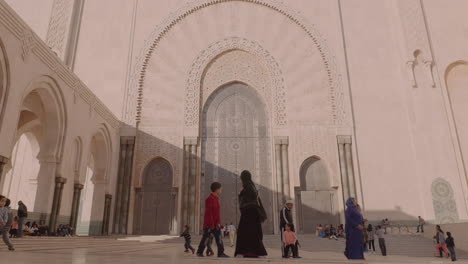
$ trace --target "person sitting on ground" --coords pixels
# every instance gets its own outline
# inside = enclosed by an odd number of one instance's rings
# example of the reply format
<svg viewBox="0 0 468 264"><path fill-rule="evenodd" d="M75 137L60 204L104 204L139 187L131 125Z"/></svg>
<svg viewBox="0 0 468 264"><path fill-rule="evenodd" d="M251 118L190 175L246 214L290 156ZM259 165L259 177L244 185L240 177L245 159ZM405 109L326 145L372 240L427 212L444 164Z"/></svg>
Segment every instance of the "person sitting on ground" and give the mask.
<svg viewBox="0 0 468 264"><path fill-rule="evenodd" d="M337 232L335 227L332 224L330 227L330 234L329 239L333 239L338 240L337 236Z"/></svg>
<svg viewBox="0 0 468 264"><path fill-rule="evenodd" d="M24 235L28 235L27 236L31 235L31 221L30 223L29 221L25 223L24 226Z"/></svg>
<svg viewBox="0 0 468 264"><path fill-rule="evenodd" d="M49 228L45 223L45 221L41 220L39 223L39 225L37 225L38 229L38 235L41 236L48 236L49 234Z"/></svg>
<svg viewBox="0 0 468 264"><path fill-rule="evenodd" d="M31 227L29 229L32 237L33 236L37 236L41 235L39 233L39 229L38 224L34 221L31 225Z"/></svg>
<svg viewBox="0 0 468 264"><path fill-rule="evenodd" d="M286 225L286 229L283 234L283 238L285 251L283 257L284 258L289 258L289 250L291 249L293 254L293 258L300 258L298 254L298 242L296 233L294 231L294 225L289 223L287 224Z"/></svg>
<svg viewBox="0 0 468 264"><path fill-rule="evenodd" d="M321 224L318 224L316 227L316 236L318 236L319 237L321 233L323 228Z"/></svg>
<svg viewBox="0 0 468 264"><path fill-rule="evenodd" d="M337 233L337 237L344 237L344 228L343 224L340 224L338 227Z"/></svg>
<svg viewBox="0 0 468 264"><path fill-rule="evenodd" d="M19 220L17 216L15 216L13 220L12 225L10 229L10 238L16 238L18 234Z"/></svg>

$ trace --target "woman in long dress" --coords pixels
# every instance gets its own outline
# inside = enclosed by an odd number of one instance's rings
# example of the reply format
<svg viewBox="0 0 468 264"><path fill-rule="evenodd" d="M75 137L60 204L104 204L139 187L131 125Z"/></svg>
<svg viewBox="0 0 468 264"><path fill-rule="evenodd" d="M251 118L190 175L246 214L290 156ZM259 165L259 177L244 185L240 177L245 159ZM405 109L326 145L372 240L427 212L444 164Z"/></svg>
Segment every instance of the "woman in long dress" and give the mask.
<svg viewBox="0 0 468 264"><path fill-rule="evenodd" d="M346 211L346 221L345 225L346 239L346 245L345 254L348 259L364 259L363 236L363 218L361 213L354 198L349 198L346 203L347 208Z"/></svg>
<svg viewBox="0 0 468 264"><path fill-rule="evenodd" d="M259 199L257 190L254 183L253 183L251 175L249 171L243 171L240 176L243 188L239 195L239 205L241 213L241 216L238 228L235 256L251 257L254 258L268 255L263 244L263 240L262 221L265 220L261 214L264 209Z"/></svg>

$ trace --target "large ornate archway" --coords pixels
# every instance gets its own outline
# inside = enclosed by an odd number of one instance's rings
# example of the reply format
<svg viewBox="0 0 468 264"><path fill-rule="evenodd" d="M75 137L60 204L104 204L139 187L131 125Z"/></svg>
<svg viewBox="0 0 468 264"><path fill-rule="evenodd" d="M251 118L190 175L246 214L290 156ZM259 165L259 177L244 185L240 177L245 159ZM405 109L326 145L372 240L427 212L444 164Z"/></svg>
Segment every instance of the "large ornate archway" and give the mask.
<svg viewBox="0 0 468 264"><path fill-rule="evenodd" d="M273 184L271 174L271 158L270 153L271 143L269 123L265 105L259 97L255 90L244 84L235 82L223 86L213 93L208 100L204 108L202 120L202 176L202 200L210 194L209 185L216 180L223 185L223 199L220 200L222 209L222 219L223 224L232 222L237 224L239 219L238 195L242 185L239 179L240 172L247 170L252 172L254 182L257 184L261 198L267 210L269 220L264 225L265 232L272 233L273 229L272 209L273 201ZM202 216L204 211L202 206Z"/></svg>

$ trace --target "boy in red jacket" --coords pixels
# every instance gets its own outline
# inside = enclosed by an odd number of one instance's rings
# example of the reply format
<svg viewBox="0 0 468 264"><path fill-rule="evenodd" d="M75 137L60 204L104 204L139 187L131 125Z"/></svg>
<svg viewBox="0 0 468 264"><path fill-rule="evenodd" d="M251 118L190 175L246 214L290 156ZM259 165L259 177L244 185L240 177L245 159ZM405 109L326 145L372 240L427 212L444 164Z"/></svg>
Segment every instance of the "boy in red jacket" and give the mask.
<svg viewBox="0 0 468 264"><path fill-rule="evenodd" d="M224 252L224 247L223 242L221 238L221 222L220 211L219 196L222 190L221 184L219 182L215 182L211 184L210 188L212 192L208 197L205 202L205 209L203 230L204 230L202 239L201 240L197 252L197 256L202 257L204 256L203 253L205 249L206 241L212 233L214 237L218 248L218 257L225 258L229 258Z"/></svg>

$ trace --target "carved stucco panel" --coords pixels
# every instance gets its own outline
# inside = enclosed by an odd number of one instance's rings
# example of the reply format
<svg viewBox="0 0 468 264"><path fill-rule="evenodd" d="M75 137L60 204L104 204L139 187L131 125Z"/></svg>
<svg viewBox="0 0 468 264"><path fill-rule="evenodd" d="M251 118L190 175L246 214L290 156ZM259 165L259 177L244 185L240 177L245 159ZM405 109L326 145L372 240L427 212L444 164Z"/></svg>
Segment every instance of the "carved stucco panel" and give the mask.
<svg viewBox="0 0 468 264"><path fill-rule="evenodd" d="M450 223L454 223L458 222L459 218L458 212L453 190L449 182L441 178L437 178L432 182L431 189L435 218L437 223L445 224Z"/></svg>
<svg viewBox="0 0 468 264"><path fill-rule="evenodd" d="M51 48L59 57L63 59L65 50L70 22L73 10L73 0L54 0L51 17L47 34L46 38L46 42Z"/></svg>
<svg viewBox="0 0 468 264"><path fill-rule="evenodd" d="M329 100L332 106L332 116L334 124L349 124L350 120L346 115L348 109L345 104L341 78L338 69L335 58L329 50L328 45L325 40L312 24L309 23L301 14L279 1L273 0L200 0L188 3L168 16L162 23L157 26L146 40L140 54L135 61L130 79L130 83L127 88L127 96L126 109L124 115L124 122L133 125L140 122L142 105L143 91L148 66L152 56L159 44L173 27L180 23L184 18L195 13L200 10L219 4L230 2L240 2L249 3L262 6L275 11L285 16L291 24L299 27L303 31L305 36L319 52L324 67L327 73L329 92ZM286 125L286 104L283 100L286 98L284 90L277 90L275 96L275 104L278 108L276 121L278 125ZM186 126L192 127L197 125L199 112L187 111L185 120ZM198 99L194 97L196 94L190 93L186 103L189 110L194 109ZM196 69L201 67L202 61L195 61L192 67ZM274 79L274 85L280 85L284 82L282 78ZM193 80L194 75L190 75L189 80ZM273 66L278 68L276 61Z"/></svg>
<svg viewBox="0 0 468 264"><path fill-rule="evenodd" d="M203 92L208 96L203 96L203 100L206 100L210 93L221 85L229 81L243 79L245 82L250 84L262 94L267 101L274 93L273 108L275 126L283 126L287 124L286 107L286 94L281 71L278 64L271 55L258 44L243 38L232 37L216 42L200 53L200 54L192 65L186 89L185 114L185 126L190 127L195 127L199 125L200 111L201 87L203 84ZM232 50L241 50L245 52L237 52L230 58L234 61L223 63L219 63L215 65L219 69L214 69L213 73L210 72L206 77L204 74L207 66L215 60L219 55ZM259 64L253 60L256 58L265 61L259 68L252 67ZM271 84L273 91L270 91L268 84Z"/></svg>

